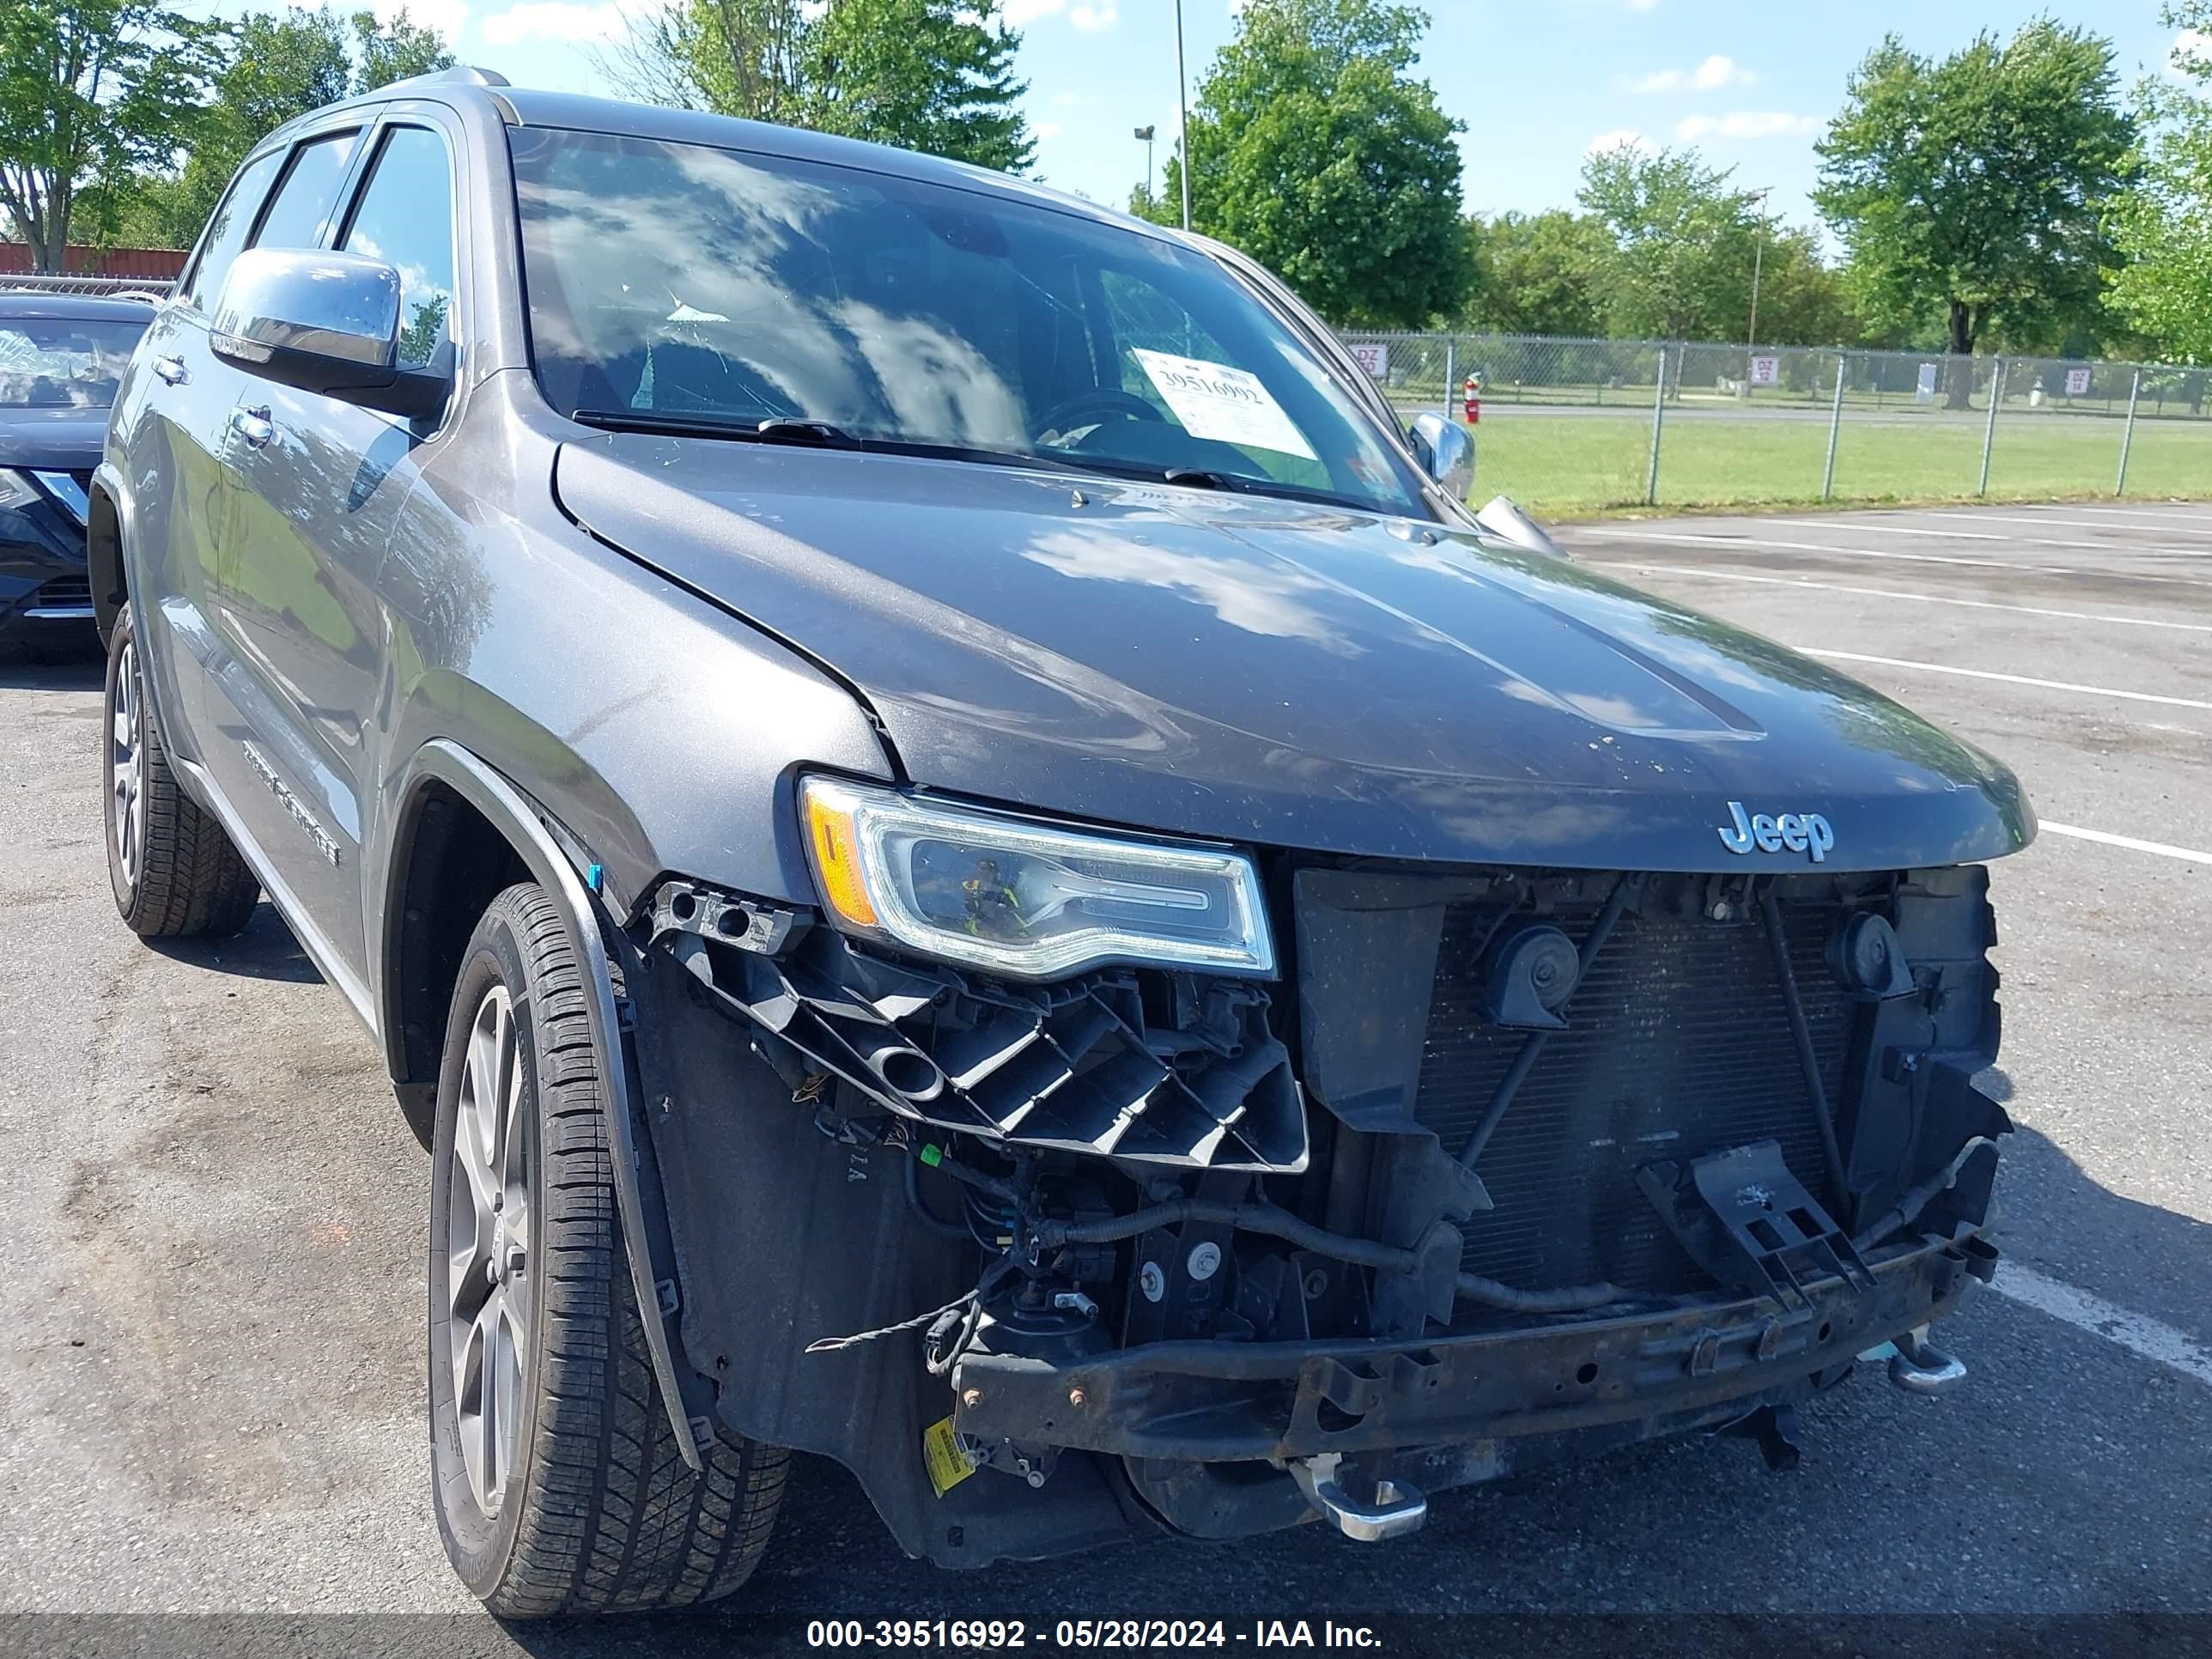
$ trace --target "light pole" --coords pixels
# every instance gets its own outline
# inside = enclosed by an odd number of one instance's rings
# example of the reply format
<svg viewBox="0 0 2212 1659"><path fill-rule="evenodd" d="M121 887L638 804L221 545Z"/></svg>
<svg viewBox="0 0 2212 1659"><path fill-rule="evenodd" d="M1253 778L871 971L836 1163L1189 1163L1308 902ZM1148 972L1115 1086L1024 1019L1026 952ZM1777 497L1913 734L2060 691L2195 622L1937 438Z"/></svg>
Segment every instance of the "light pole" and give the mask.
<svg viewBox="0 0 2212 1659"><path fill-rule="evenodd" d="M1181 130L1179 140L1182 152L1181 173L1182 227L1187 232L1192 228L1192 160L1188 141L1188 86L1184 50L1182 0L1176 0L1176 17Z"/></svg>
<svg viewBox="0 0 2212 1659"><path fill-rule="evenodd" d="M1755 350L1759 295L1759 292L1765 225L1765 204L1772 187L1763 187L1751 193L1759 204L1757 234L1754 246L1754 270L1751 295L1750 314L1747 350Z"/></svg>
<svg viewBox="0 0 2212 1659"><path fill-rule="evenodd" d="M1147 125L1134 129L1133 135L1136 140L1146 143L1147 151L1147 167L1145 192L1148 203L1153 199L1154 160L1154 143L1156 137L1156 125Z"/></svg>

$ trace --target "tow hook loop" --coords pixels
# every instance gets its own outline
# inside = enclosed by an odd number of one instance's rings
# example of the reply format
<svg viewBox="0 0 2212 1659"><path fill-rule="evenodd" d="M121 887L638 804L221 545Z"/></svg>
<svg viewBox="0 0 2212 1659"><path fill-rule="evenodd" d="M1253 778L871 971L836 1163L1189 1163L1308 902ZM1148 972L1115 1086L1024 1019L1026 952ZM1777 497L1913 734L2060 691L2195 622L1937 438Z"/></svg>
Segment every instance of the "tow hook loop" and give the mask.
<svg viewBox="0 0 2212 1659"><path fill-rule="evenodd" d="M1950 1392L1962 1385L1969 1376L1967 1369L1961 1360L1926 1342L1919 1329L1896 1338L1887 1365L1888 1378L1896 1388L1911 1394L1931 1396Z"/></svg>
<svg viewBox="0 0 2212 1659"><path fill-rule="evenodd" d="M1366 1504L1355 1500L1338 1480L1341 1454L1327 1453L1291 1460L1288 1466L1292 1477L1318 1514L1345 1537L1364 1542L1377 1542L1416 1532L1426 1522L1427 1503L1424 1494L1401 1481L1386 1479L1377 1482L1374 1503Z"/></svg>

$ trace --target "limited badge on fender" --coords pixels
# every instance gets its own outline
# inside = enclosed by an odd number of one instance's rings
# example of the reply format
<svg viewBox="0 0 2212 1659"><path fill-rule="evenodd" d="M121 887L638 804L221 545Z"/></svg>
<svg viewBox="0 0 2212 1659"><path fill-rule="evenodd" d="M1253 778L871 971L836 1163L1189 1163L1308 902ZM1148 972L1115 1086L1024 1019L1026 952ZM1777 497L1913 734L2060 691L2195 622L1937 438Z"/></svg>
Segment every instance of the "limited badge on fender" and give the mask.
<svg viewBox="0 0 2212 1659"><path fill-rule="evenodd" d="M1741 802L1732 801L1728 804L1733 824L1718 827L1717 833L1731 853L1745 856L1755 849L1770 853L1784 850L1808 854L1812 863L1821 863L1836 842L1833 830L1823 815L1786 813L1773 816L1748 814Z"/></svg>

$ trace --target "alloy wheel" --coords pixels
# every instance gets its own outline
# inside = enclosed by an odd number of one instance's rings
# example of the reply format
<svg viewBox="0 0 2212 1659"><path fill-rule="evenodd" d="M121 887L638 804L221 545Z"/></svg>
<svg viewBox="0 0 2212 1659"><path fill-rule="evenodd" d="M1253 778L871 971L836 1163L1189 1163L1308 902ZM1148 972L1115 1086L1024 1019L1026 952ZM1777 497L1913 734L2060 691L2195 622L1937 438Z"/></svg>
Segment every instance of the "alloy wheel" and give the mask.
<svg viewBox="0 0 2212 1659"><path fill-rule="evenodd" d="M124 642L115 673L108 760L108 780L117 855L125 885L136 891L144 857L146 763L141 692L134 641Z"/></svg>
<svg viewBox="0 0 2212 1659"><path fill-rule="evenodd" d="M448 1203L449 1358L461 1452L473 1497L485 1516L497 1515L516 1465L530 1347L531 1259L528 1097L523 1075L513 999L504 984L489 988L471 1023L458 1099Z"/></svg>

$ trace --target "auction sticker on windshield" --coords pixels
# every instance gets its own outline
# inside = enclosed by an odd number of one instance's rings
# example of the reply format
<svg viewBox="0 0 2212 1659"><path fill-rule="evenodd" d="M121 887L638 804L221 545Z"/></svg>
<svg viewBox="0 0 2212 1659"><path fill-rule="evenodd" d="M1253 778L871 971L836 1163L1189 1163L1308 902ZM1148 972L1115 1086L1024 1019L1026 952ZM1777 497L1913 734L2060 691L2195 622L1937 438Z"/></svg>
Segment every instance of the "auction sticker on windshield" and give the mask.
<svg viewBox="0 0 2212 1659"><path fill-rule="evenodd" d="M1311 460L1318 459L1305 438L1261 380L1249 370L1133 347L1131 351L1185 429L1195 437L1272 450Z"/></svg>

